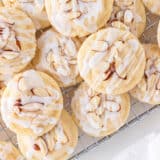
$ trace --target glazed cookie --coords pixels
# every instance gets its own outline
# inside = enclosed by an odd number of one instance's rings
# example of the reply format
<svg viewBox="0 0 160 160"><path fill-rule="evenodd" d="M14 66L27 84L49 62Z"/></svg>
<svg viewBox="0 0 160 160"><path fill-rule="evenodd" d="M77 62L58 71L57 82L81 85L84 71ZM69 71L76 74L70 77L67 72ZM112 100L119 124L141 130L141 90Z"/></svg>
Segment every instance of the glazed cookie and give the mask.
<svg viewBox="0 0 160 160"><path fill-rule="evenodd" d="M75 38L70 38L59 34L59 33L52 29L50 29L42 34L42 35L38 40L38 53L34 60L33 61L33 65L34 65L36 69L46 72L55 78L59 83L61 87L67 87L75 84L81 80L78 69L77 60L78 49L79 49L81 44L79 40Z"/></svg>
<svg viewBox="0 0 160 160"><path fill-rule="evenodd" d="M135 36L140 37L144 30L146 24L146 20L145 9L143 4L141 0L115 0L114 2L113 9L110 20L108 21L107 25L114 21L119 21L123 22L126 26L128 26L130 30Z"/></svg>
<svg viewBox="0 0 160 160"><path fill-rule="evenodd" d="M73 96L71 107L72 107L73 115L74 118L79 127L86 133L92 136L97 137L102 137L111 134L119 129L126 121L128 117L130 109L130 99L128 95L129 94L125 94L116 96L112 96L98 93L92 90L86 83L82 83L79 87L75 92L74 97Z"/></svg>
<svg viewBox="0 0 160 160"><path fill-rule="evenodd" d="M39 136L47 132L53 128L56 124L60 117L63 106L63 101L61 92L56 82L50 77L47 74L33 70L29 70L22 73L18 74L8 83L6 88L3 94L1 102L1 110L2 118L9 129L18 134L19 133L28 135Z"/></svg>
<svg viewBox="0 0 160 160"><path fill-rule="evenodd" d="M42 136L35 139L29 136L19 135L17 136L19 147L24 156L28 159L33 160L66 160L73 152L75 147L76 147L78 139L78 130L75 124L72 119L66 111L62 111L62 116L60 120L56 126L49 132Z"/></svg>
<svg viewBox="0 0 160 160"><path fill-rule="evenodd" d="M109 18L112 12L113 0L63 0L58 0L60 1L54 0L49 0L45 1L47 11L49 19L51 23L56 29L59 32L67 36L76 37L74 36L82 37L94 32L98 30L99 28L103 27Z"/></svg>
<svg viewBox="0 0 160 160"><path fill-rule="evenodd" d="M142 80L140 82L134 89L130 92L132 96L136 98L140 101L151 104L156 105L156 104L160 104L160 50L158 46L153 44L147 44L145 45L144 45L147 61L145 69L145 73Z"/></svg>
<svg viewBox="0 0 160 160"><path fill-rule="evenodd" d="M22 10L27 13L34 23L34 24L37 30L38 29L44 28L49 26L50 26L50 25L46 12L45 7L44 0L3 0L5 6L10 7L15 7Z"/></svg>
<svg viewBox="0 0 160 160"><path fill-rule="evenodd" d="M9 73L11 75L20 71L28 65L34 56L35 55L36 45L35 32L35 28L30 18L23 12L19 10L11 8L7 8L1 7L0 10L0 61L0 75L3 74L7 74Z"/></svg>
<svg viewBox="0 0 160 160"><path fill-rule="evenodd" d="M151 12L155 14L160 15L160 1L158 0L143 0L143 1L145 5Z"/></svg>
<svg viewBox="0 0 160 160"><path fill-rule="evenodd" d="M20 153L17 148L15 148L12 144L8 142L0 141L0 159L3 160L24 160L24 159Z"/></svg>
<svg viewBox="0 0 160 160"><path fill-rule="evenodd" d="M91 35L82 45L79 51L78 56L78 66L80 73L81 77L88 83L90 87L98 92L107 94L116 95L124 93L135 87L139 82L144 74L145 62L145 55L143 47L135 36L125 29L120 29L119 22L117 28L115 23L113 27L109 27ZM124 26L126 25L121 25Z"/></svg>

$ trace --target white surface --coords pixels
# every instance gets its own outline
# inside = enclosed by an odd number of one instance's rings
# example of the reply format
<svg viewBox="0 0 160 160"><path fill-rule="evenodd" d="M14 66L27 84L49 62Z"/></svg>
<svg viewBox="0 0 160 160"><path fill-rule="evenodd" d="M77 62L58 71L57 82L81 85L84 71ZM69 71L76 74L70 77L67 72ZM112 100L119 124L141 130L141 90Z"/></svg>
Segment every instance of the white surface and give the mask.
<svg viewBox="0 0 160 160"><path fill-rule="evenodd" d="M103 144L102 144L94 149L83 155L80 159L81 160L89 160L87 159L96 160L107 160L105 159L112 160L160 160L160 108L158 108L148 115L145 115L143 119L135 123L131 126L127 128L115 135ZM128 155L129 152L129 157Z"/></svg>

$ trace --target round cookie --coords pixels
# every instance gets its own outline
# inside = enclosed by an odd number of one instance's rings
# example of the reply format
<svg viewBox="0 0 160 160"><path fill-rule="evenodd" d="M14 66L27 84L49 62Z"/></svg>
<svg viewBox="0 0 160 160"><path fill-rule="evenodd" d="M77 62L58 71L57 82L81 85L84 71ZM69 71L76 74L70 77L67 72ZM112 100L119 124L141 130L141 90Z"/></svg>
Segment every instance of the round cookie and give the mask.
<svg viewBox="0 0 160 160"><path fill-rule="evenodd" d="M160 15L160 1L158 0L143 0L143 2L148 9L149 10L153 13L159 15Z"/></svg>
<svg viewBox="0 0 160 160"><path fill-rule="evenodd" d="M48 17L51 23L56 30L62 34L67 36L76 37L76 36L81 37L88 35L96 31L100 28L103 27L109 18L112 12L113 0L64 0L66 1L59 0L61 1L53 0L49 0L45 1Z"/></svg>
<svg viewBox="0 0 160 160"><path fill-rule="evenodd" d="M38 29L44 28L49 26L50 26L50 25L47 15L45 8L44 0L24 0L26 1L22 0L3 0L5 6L8 7L12 7L20 9L27 13L32 20L37 30Z"/></svg>
<svg viewBox="0 0 160 160"><path fill-rule="evenodd" d="M24 159L18 150L18 149L13 146L10 142L0 141L0 159L3 160L24 160Z"/></svg>
<svg viewBox="0 0 160 160"><path fill-rule="evenodd" d="M151 104L156 105L156 104L160 104L160 49L157 45L153 44L146 44L144 45L146 56L147 61L146 63L145 72L143 77L139 84L132 90L130 92L132 96L136 98L140 101Z"/></svg>
<svg viewBox="0 0 160 160"><path fill-rule="evenodd" d="M1 110L2 118L8 128L17 134L21 133L22 134L35 136L39 136L47 132L53 128L59 120L63 106L63 100L61 92L59 87L55 81L51 77L44 73L33 70L28 70L18 74L8 83L6 88L2 96L1 105Z"/></svg>
<svg viewBox="0 0 160 160"><path fill-rule="evenodd" d="M86 83L82 83L79 87L75 92L71 105L74 119L78 125L83 131L89 135L96 137L101 137L109 135L113 133L119 129L126 121L128 117L130 109L130 99L128 95L129 94L125 94L116 96L112 96L104 94L101 94L92 90Z"/></svg>
<svg viewBox="0 0 160 160"><path fill-rule="evenodd" d="M19 135L17 136L18 142L19 147L24 156L28 159L33 160L66 160L73 152L75 147L76 147L78 139L78 130L75 124L72 119L66 111L63 111L62 114L60 121L58 123L51 131L40 137L35 138L35 139L29 136Z"/></svg>
<svg viewBox="0 0 160 160"><path fill-rule="evenodd" d="M136 86L139 82L143 76L144 72L145 64L145 55L143 47L135 36L128 31L124 28L120 29L121 26L116 27L116 22L113 27L109 27L105 29L101 30L94 34L89 37L82 45L79 51L78 56L78 66L80 73L81 77L88 83L90 87L98 92L107 94L116 95L124 93L130 90Z"/></svg>
<svg viewBox="0 0 160 160"><path fill-rule="evenodd" d="M140 37L144 30L145 29L146 21L145 9L143 4L141 0L129 0L125 1L119 0L115 0L114 2L113 9L110 20L108 21L107 25L114 21L120 21L125 24L125 25L129 27L130 30L135 36Z"/></svg>
<svg viewBox="0 0 160 160"><path fill-rule="evenodd" d="M0 10L0 61L0 74L4 74L5 75L9 73L11 75L20 71L26 67L30 62L34 56L35 55L36 45L35 32L35 28L30 18L23 12L17 9L1 7Z"/></svg>
<svg viewBox="0 0 160 160"><path fill-rule="evenodd" d="M61 87L67 87L73 85L74 85L79 82L80 82L81 78L80 78L78 69L77 60L77 56L81 43L79 39L75 38L66 37L60 34L53 29L49 29L49 30L43 33L38 40L38 51L37 55L33 61L33 65L34 65L36 69L43 71L55 78Z"/></svg>

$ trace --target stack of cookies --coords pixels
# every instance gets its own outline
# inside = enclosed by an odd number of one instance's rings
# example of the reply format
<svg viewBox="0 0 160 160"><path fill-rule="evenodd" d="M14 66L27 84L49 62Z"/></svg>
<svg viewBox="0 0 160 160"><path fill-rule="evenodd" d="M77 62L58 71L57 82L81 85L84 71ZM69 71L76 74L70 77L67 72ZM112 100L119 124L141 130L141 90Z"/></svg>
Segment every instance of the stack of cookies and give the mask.
<svg viewBox="0 0 160 160"><path fill-rule="evenodd" d="M160 2L156 0L123 0L47 0L43 1L33 0L1 0L0 15L0 95L1 103L0 107L2 119L8 128L16 134L19 148L23 156L28 160L65 160L73 153L78 141L78 131L77 126L87 134L93 137L103 137L111 134L115 132L126 123L130 110L130 98L129 94L136 98L142 102L154 105L160 103L160 26L159 24L157 37L159 45L155 44L141 44L139 38L145 29L146 23L146 14L144 4L153 13L160 16ZM19 151L11 144L7 142L0 142L0 159L7 160L11 160L11 157L17 160L23 159ZM77 85L74 95L71 102L72 115L65 111L61 89Z"/></svg>

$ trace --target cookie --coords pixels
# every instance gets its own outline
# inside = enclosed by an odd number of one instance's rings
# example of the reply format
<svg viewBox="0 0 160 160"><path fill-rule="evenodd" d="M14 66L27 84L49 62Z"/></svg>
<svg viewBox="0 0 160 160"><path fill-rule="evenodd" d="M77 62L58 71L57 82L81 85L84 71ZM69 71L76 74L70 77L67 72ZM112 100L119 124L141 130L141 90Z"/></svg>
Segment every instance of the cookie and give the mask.
<svg viewBox="0 0 160 160"><path fill-rule="evenodd" d="M28 70L18 74L7 84L7 87L3 93L1 103L1 110L2 118L8 128L17 134L19 133L27 135L38 136L42 135L50 130L55 126L58 121L62 111L63 107L63 100L61 92L56 82L51 77L44 73L33 70Z"/></svg>
<svg viewBox="0 0 160 160"><path fill-rule="evenodd" d="M116 96L112 96L96 92L92 89L85 83L82 83L79 87L75 92L71 105L73 113L73 116L75 121L82 130L89 135L96 137L101 137L109 135L113 133L119 129L126 121L128 117L130 109L130 99L128 95L129 94L125 94Z"/></svg>
<svg viewBox="0 0 160 160"><path fill-rule="evenodd" d="M157 15L160 15L160 1L158 0L143 0L143 2L148 9L148 10Z"/></svg>
<svg viewBox="0 0 160 160"><path fill-rule="evenodd" d="M96 31L100 28L103 27L109 18L112 12L113 0L64 0L66 1L59 0L61 1L53 0L49 0L45 1L48 17L51 23L56 30L62 34L67 36L76 37L76 36L81 37L85 36Z"/></svg>
<svg viewBox="0 0 160 160"><path fill-rule="evenodd" d="M20 71L26 67L30 62L35 55L36 46L35 29L35 28L30 18L23 12L17 9L1 7L0 10L0 34L1 32L0 39L0 67L0 76L4 74L5 75L9 73L11 75Z"/></svg>
<svg viewBox="0 0 160 160"><path fill-rule="evenodd" d="M126 25L121 25L116 27L117 21L113 27L109 27L91 35L82 45L78 53L78 66L80 73L81 77L87 82L90 87L98 92L108 94L115 95L122 94L129 91L137 85L140 81L143 76L144 72L145 64L145 53L143 47L135 36L127 30L126 31L125 26L122 30L120 27Z"/></svg>
<svg viewBox="0 0 160 160"><path fill-rule="evenodd" d="M47 15L45 8L44 0L38 1L40 0L24 0L26 1L22 0L3 0L4 5L7 7L17 8L20 9L28 14L28 15L32 20L36 28L36 29L40 29L45 28L49 26L50 26L50 25Z"/></svg>
<svg viewBox="0 0 160 160"><path fill-rule="evenodd" d="M59 122L58 123L51 131L40 137L35 138L35 139L29 136L19 135L17 136L18 142L19 147L24 156L28 159L33 160L66 160L73 152L78 140L78 131L76 126L72 119L66 111L62 111L62 116Z"/></svg>
<svg viewBox="0 0 160 160"><path fill-rule="evenodd" d="M108 21L107 26L112 22L115 21L120 21L125 24L125 25L129 27L130 30L135 36L140 37L143 32L145 28L146 22L146 18L145 9L143 4L141 0L115 0L114 2L113 9L110 20Z"/></svg>
<svg viewBox="0 0 160 160"><path fill-rule="evenodd" d="M33 61L33 65L34 65L36 69L43 71L55 78L61 87L66 87L74 85L80 81L81 79L79 75L78 67L77 62L77 56L81 43L79 39L75 38L66 37L60 34L53 29L49 29L49 30L43 33L38 40L38 52Z"/></svg>
<svg viewBox="0 0 160 160"><path fill-rule="evenodd" d="M146 63L145 72L143 77L139 84L130 92L132 96L136 98L140 101L151 104L156 105L156 104L160 104L160 48L155 44L146 44L144 45L146 56L147 61Z"/></svg>
<svg viewBox="0 0 160 160"><path fill-rule="evenodd" d="M0 159L3 160L24 160L24 159L16 147L13 146L10 142L0 141Z"/></svg>

